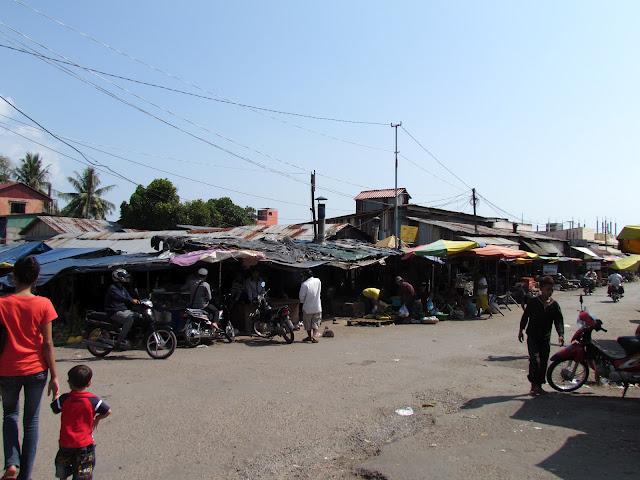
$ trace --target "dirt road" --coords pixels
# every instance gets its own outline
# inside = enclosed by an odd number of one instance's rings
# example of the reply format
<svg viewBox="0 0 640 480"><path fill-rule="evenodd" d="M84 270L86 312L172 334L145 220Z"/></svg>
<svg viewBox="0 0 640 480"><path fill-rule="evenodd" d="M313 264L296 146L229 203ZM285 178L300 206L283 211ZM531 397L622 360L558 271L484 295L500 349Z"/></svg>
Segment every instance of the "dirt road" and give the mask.
<svg viewBox="0 0 640 480"><path fill-rule="evenodd" d="M93 391L109 401L115 413L96 432L98 465L95 478L114 479L225 478L370 479L520 479L637 478L640 470L638 431L640 415L640 391L632 387L627 400L621 400L619 388L591 386L574 395L551 394L533 399L528 396L526 348L516 341L519 310L492 319L374 328L332 325L337 337L315 344L291 344L248 339L232 344L187 350L181 349L168 361L152 361L142 352L113 355L103 360L92 359L85 350L58 349L61 373L77 363L87 363L94 369ZM607 324L609 338L633 332L640 321L640 285L634 283L621 303L611 305L601 289L586 302ZM43 409L40 446L34 478L52 478L59 419ZM577 293L558 293L570 337L579 307ZM394 413L400 407L412 407L415 415L403 417Z"/></svg>

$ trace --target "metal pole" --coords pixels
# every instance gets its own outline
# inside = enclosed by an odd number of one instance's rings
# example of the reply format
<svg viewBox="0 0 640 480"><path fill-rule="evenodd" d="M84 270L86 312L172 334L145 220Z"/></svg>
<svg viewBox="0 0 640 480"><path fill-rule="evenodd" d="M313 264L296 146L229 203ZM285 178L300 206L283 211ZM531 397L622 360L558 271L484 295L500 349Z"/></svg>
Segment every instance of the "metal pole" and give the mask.
<svg viewBox="0 0 640 480"><path fill-rule="evenodd" d="M395 124L391 123L391 127L395 129L395 172L394 203L394 224L395 246L396 250L400 248L399 228L398 207L398 142L398 127L402 125L402 122Z"/></svg>
<svg viewBox="0 0 640 480"><path fill-rule="evenodd" d="M476 189L472 187L472 202L473 206L474 224L474 231L476 235L478 234L477 215L476 210L477 204Z"/></svg>
<svg viewBox="0 0 640 480"><path fill-rule="evenodd" d="M315 194L316 178L315 169L311 174L311 208L313 223L314 241L317 241L317 234L318 236L316 219L315 200Z"/></svg>

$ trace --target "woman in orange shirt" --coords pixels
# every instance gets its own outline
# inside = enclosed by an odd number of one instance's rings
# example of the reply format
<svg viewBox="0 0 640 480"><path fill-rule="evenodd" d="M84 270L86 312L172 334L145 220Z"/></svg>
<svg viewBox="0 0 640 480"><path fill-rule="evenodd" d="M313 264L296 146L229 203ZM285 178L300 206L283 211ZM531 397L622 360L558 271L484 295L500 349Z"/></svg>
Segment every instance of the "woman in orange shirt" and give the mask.
<svg viewBox="0 0 640 480"><path fill-rule="evenodd" d="M29 256L15 262L13 274L16 293L0 299L0 323L6 330L6 338L0 348L0 387L2 391L3 419L3 434L5 469L2 479L19 479L30 480L37 449L38 435L39 405L47 380L47 369L51 375L48 387L48 394L55 398L59 390L52 337L52 321L57 318L57 314L49 298L32 295L32 288L38 278L40 267L35 257ZM23 441L21 449L18 432L19 400L20 393L24 389Z"/></svg>

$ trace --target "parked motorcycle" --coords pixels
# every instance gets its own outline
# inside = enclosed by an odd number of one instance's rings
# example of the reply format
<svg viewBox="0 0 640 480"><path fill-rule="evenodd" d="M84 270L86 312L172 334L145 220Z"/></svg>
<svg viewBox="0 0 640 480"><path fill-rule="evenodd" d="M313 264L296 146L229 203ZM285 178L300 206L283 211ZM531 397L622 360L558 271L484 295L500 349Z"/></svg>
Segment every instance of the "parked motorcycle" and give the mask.
<svg viewBox="0 0 640 480"><path fill-rule="evenodd" d="M215 319L210 319L210 312L200 309L186 309L182 316L185 318L185 324L180 333L180 337L184 342L185 346L193 348L201 343L209 345L215 341L225 339L228 343L232 343L235 339L235 330L229 318L227 306L229 299L229 294L223 298Z"/></svg>
<svg viewBox="0 0 640 480"><path fill-rule="evenodd" d="M155 318L153 312L153 303L149 300L143 300L132 308L136 316L132 327L127 337L132 346L143 346L150 357L154 359L165 359L171 356L175 350L177 343L176 337L169 324ZM107 313L96 311L87 311L85 318L86 336L85 342L90 353L97 357L104 357L114 350L121 326L110 319Z"/></svg>
<svg viewBox="0 0 640 480"><path fill-rule="evenodd" d="M572 392L583 386L588 379L590 365L595 368L598 375L612 382L620 383L624 386L623 397L625 396L630 384L640 384L640 327L636 331L636 336L622 336L617 339L617 344L620 348L613 349L605 347L592 340L592 332L599 331L608 332L603 327L603 321L593 318L587 311L581 311L578 318L578 329L572 338L571 344L552 356L550 365L547 372L547 380L550 386L559 392Z"/></svg>
<svg viewBox="0 0 640 480"><path fill-rule="evenodd" d="M256 335L263 338L272 338L278 335L283 337L287 344L293 343L294 339L294 327L290 319L290 311L288 306L274 308L267 302L266 293L258 296L256 310L249 315L253 323L253 328Z"/></svg>

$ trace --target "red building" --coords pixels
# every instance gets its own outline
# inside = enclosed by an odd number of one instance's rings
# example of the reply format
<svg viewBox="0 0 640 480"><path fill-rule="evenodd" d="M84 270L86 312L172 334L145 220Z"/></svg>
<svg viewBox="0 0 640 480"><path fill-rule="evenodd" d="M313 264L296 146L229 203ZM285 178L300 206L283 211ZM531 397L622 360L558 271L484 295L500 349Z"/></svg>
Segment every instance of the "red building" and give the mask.
<svg viewBox="0 0 640 480"><path fill-rule="evenodd" d="M50 207L52 201L50 197L44 193L30 187L24 183L16 182L7 182L0 185L0 216L12 215L36 214L49 213Z"/></svg>
<svg viewBox="0 0 640 480"><path fill-rule="evenodd" d="M257 211L257 219L256 223L259 225L263 225L270 226L278 224L278 213L277 209L269 208L262 208Z"/></svg>

